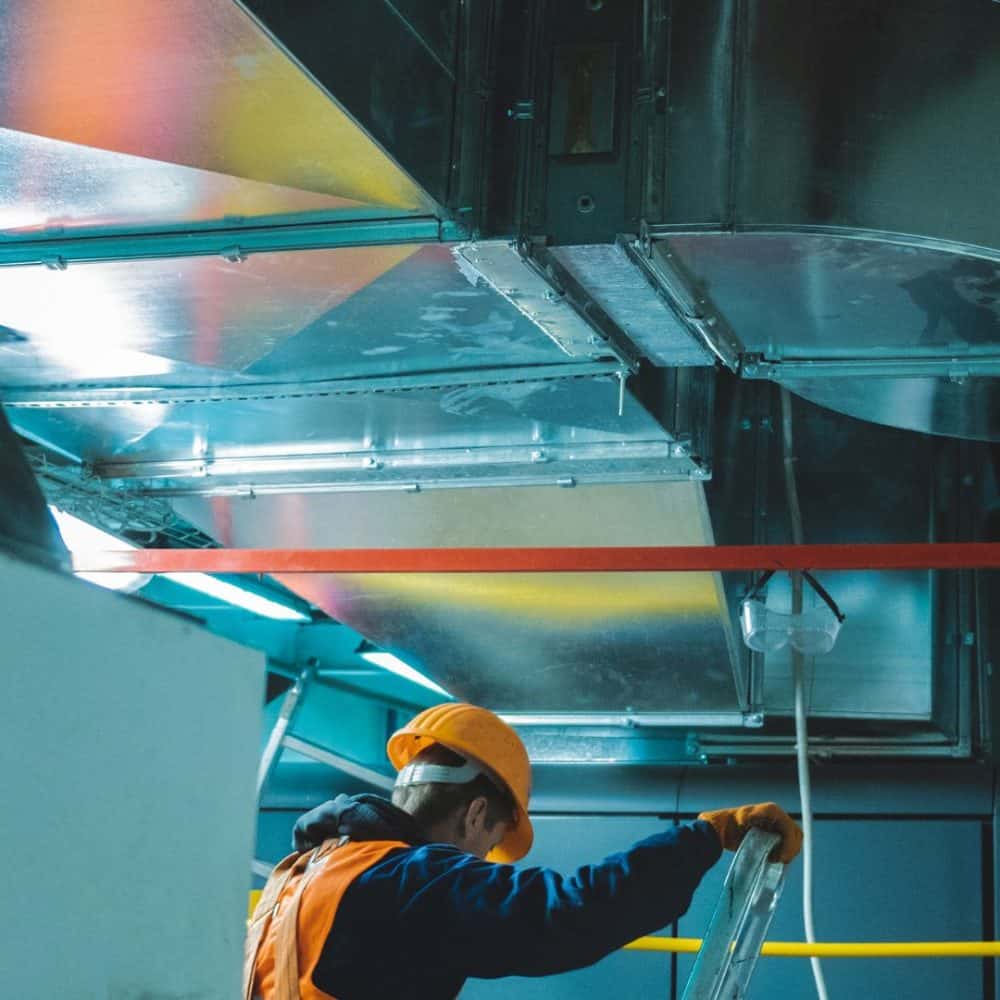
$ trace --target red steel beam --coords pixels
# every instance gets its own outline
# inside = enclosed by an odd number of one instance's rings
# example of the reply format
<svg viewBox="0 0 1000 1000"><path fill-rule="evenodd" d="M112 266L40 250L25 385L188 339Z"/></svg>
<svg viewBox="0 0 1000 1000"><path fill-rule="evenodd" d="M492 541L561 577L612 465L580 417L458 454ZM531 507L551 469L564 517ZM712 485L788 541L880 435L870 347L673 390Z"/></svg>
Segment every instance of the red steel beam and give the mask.
<svg viewBox="0 0 1000 1000"><path fill-rule="evenodd" d="M880 570L1000 568L1000 543L909 543L901 544L638 547L493 548L299 550L277 549L137 549L128 551L73 554L74 570L144 573L181 572L278 574L299 573L493 573L575 572L745 571L760 570Z"/></svg>

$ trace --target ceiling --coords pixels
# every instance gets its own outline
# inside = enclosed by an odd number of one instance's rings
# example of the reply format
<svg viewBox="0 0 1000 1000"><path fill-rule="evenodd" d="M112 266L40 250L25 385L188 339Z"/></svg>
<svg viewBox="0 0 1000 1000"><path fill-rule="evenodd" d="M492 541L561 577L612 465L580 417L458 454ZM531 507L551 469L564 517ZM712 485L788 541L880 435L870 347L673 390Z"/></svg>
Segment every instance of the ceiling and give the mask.
<svg viewBox="0 0 1000 1000"><path fill-rule="evenodd" d="M1000 234L994 204L1000 137L993 124L1000 73L1000 6L917 0L905 10L868 3L730 2L538 3L523 23L500 4L383 3L318 5L138 0L23 0L0 15L0 398L16 430L42 448L47 488L93 512L96 496L128 498L136 525L166 509L218 544L236 546L702 544L787 540L780 485L764 489L781 457L772 382L797 393L796 420L802 448L819 457L847 437L868 467L838 450L809 484L810 540L836 540L870 518L877 496L833 482L874 478L887 496L912 474L911 516L856 540L968 538L992 503L988 442L1000 441ZM409 658L453 693L543 723L761 726L761 708L786 713L781 660L765 671L733 642L733 612L743 580L685 577L285 579L284 583L355 631ZM859 614L885 669L867 700L846 657L815 692L817 710L831 718L940 721L938 633L901 624L940 613L936 577L881 580L895 626ZM978 500L948 502L955 472L974 477ZM826 498L841 497L842 525L824 520ZM876 592L854 581L858 610Z"/></svg>

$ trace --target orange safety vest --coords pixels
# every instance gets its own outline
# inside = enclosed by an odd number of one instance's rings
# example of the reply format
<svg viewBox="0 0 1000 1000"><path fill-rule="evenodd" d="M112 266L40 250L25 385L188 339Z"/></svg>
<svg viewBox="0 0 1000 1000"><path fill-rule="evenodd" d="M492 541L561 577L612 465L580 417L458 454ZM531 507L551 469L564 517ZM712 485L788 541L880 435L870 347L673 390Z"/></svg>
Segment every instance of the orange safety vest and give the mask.
<svg viewBox="0 0 1000 1000"><path fill-rule="evenodd" d="M333 925L343 895L354 880L393 850L410 846L404 842L388 841L353 842L343 838L327 841L312 851L289 855L275 868L264 889L250 925L246 939L243 984L243 1000L336 1000L313 985L313 974Z"/></svg>

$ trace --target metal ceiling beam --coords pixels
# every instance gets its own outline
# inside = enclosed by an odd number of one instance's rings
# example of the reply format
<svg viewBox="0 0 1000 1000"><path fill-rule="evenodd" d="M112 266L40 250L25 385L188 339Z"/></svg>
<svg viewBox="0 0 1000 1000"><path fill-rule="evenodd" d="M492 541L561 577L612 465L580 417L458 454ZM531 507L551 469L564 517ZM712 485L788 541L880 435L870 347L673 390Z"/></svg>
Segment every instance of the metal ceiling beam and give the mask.
<svg viewBox="0 0 1000 1000"><path fill-rule="evenodd" d="M75 553L74 571L151 573L196 571L214 573L463 573L638 572L792 570L880 570L1000 568L1000 543L908 543L904 544L820 545L482 548L311 550L269 549L141 549L118 552Z"/></svg>
<svg viewBox="0 0 1000 1000"><path fill-rule="evenodd" d="M269 253L357 246L447 242L464 239L468 234L453 223L429 216L243 226L210 226L153 232L132 230L109 234L74 235L55 238L6 240L0 247L0 266L41 265L60 270L73 263L126 260L136 260L217 255L237 263L253 253Z"/></svg>

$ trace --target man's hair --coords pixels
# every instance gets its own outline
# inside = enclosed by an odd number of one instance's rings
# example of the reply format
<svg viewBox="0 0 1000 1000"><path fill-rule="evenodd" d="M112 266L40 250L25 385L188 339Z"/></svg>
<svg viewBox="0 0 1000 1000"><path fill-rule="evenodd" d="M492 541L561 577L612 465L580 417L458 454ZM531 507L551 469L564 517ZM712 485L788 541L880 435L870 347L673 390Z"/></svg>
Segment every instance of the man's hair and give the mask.
<svg viewBox="0 0 1000 1000"><path fill-rule="evenodd" d="M490 829L499 821L512 822L517 812L511 795L483 772L471 780L462 784L430 783L396 787L392 794L392 803L410 813L425 830L448 819L460 808L464 811L475 798L484 797L487 803L486 824ZM416 755L413 762L459 768L466 763L466 758L440 744L432 744Z"/></svg>

